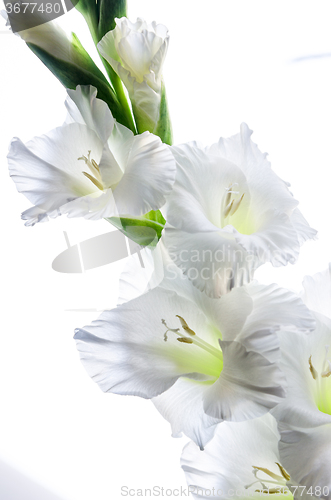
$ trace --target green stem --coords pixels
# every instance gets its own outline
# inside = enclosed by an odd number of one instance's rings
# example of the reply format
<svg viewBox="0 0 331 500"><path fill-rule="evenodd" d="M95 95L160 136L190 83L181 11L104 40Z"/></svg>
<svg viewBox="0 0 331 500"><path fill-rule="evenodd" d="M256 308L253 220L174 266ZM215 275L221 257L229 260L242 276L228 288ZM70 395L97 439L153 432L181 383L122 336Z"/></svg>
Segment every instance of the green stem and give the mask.
<svg viewBox="0 0 331 500"><path fill-rule="evenodd" d="M113 69L107 61L99 54L106 70L110 79L112 85L117 97L119 102L121 105L124 113L127 118L128 123L128 127L136 136L137 132L136 127L128 101L124 91L123 85L121 80Z"/></svg>

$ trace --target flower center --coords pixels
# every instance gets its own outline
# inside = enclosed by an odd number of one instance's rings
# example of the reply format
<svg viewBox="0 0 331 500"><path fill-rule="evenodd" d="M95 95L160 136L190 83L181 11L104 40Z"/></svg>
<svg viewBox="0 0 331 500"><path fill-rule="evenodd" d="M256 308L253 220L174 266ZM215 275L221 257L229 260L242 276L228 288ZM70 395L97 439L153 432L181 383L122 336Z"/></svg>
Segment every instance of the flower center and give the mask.
<svg viewBox="0 0 331 500"><path fill-rule="evenodd" d="M78 160L83 160L85 163L89 168L92 174L88 173L84 171L82 172L96 187L102 191L104 188L100 172L99 167L95 160L90 158L91 152L91 150L88 151L88 155L87 157L83 155L83 156L78 158Z"/></svg>
<svg viewBox="0 0 331 500"><path fill-rule="evenodd" d="M325 355L320 373L316 370L313 364L311 355L308 361L310 372L317 385L315 395L315 399L318 409L322 412L331 415L331 362L328 358L329 352L329 347L328 344L325 348Z"/></svg>
<svg viewBox="0 0 331 500"><path fill-rule="evenodd" d="M221 204L221 227L226 226L229 222L231 217L236 213L239 208L244 197L245 193L240 195L240 191L236 190L235 187L238 186L238 183L232 183L226 188L226 192L223 196Z"/></svg>
<svg viewBox="0 0 331 500"><path fill-rule="evenodd" d="M252 472L256 480L252 483L246 486L246 489L250 488L254 485L259 485L261 486L254 491L257 493L268 495L272 494L277 495L281 494L283 495L287 495L291 493L288 487L287 488L287 483L291 478L287 471L282 467L282 465L277 462L275 463L278 467L280 474L275 473L266 468L254 466Z"/></svg>
<svg viewBox="0 0 331 500"><path fill-rule="evenodd" d="M164 319L160 320L167 329L164 335L164 341L168 342L168 332L174 333L177 337L178 342L187 345L194 345L209 355L207 357L196 354L200 351L190 352L191 362L193 362L197 369L197 371L214 376L218 378L223 369L223 354L220 348L218 349L201 338L189 327L184 318L178 314L175 316L179 319L181 327L179 328L169 328L169 327ZM210 357L211 354L212 360Z"/></svg>

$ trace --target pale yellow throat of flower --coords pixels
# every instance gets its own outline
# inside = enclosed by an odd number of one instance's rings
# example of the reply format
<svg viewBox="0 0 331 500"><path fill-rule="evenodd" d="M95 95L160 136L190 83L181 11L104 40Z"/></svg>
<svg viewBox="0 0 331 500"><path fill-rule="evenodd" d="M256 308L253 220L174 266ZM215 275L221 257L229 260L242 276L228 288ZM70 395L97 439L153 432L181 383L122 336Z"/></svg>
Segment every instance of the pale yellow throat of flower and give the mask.
<svg viewBox="0 0 331 500"><path fill-rule="evenodd" d="M325 355L320 373L319 374L313 364L312 356L310 356L308 361L309 365L309 369L312 376L316 384L314 393L316 405L321 412L331 415L331 362L328 358L329 352L329 347L328 344L325 348Z"/></svg>
<svg viewBox="0 0 331 500"><path fill-rule="evenodd" d="M256 230L252 219L243 208L242 203L245 196L245 192L240 192L238 183L231 183L225 190L221 203L220 226L222 228L229 224L233 225L237 230L243 234L252 234Z"/></svg>

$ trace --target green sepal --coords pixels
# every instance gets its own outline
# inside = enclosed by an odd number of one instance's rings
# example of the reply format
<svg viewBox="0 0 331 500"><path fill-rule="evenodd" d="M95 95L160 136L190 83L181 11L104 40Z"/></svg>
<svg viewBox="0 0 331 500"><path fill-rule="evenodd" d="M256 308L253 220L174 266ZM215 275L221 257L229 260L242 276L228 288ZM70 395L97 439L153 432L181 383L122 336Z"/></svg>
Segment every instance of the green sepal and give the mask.
<svg viewBox="0 0 331 500"><path fill-rule="evenodd" d="M154 134L159 136L164 144L172 145L173 139L172 130L172 126L168 106L165 87L163 80L162 83L161 94L160 113L159 120L157 125L153 132Z"/></svg>
<svg viewBox="0 0 331 500"><path fill-rule="evenodd" d="M159 210L157 211L152 211L141 217L115 217L107 218L105 219L118 229L126 236L133 241L141 246L146 246L155 247L161 237L164 226L166 221Z"/></svg>
<svg viewBox="0 0 331 500"><path fill-rule="evenodd" d="M108 82L106 78L100 70L95 64L89 55L81 45L76 35L72 34L73 38L72 43L73 56L72 61L65 61L55 57L37 45L28 42L27 45L32 51L58 79L66 88L75 89L77 85L91 85L97 88L98 92L97 97L107 103L115 119L120 123L130 128L132 124L128 123L127 115L123 111L114 92Z"/></svg>
<svg viewBox="0 0 331 500"><path fill-rule="evenodd" d="M100 0L97 2L99 14L98 27L98 35L99 41L107 33L115 28L116 24L115 22L115 18L127 17L127 9L126 0Z"/></svg>

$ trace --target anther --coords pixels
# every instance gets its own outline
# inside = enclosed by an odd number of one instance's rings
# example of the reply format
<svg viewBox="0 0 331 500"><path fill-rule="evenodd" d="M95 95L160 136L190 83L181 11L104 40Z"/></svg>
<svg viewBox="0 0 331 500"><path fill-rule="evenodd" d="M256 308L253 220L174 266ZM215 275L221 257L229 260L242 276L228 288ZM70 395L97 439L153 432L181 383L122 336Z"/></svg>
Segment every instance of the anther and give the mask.
<svg viewBox="0 0 331 500"><path fill-rule="evenodd" d="M196 335L196 333L191 329L189 327L185 320L181 316L177 315L175 316L179 318L182 327L185 331L191 335Z"/></svg>
<svg viewBox="0 0 331 500"><path fill-rule="evenodd" d="M317 380L318 376L318 374L312 363L312 354L309 358L309 369L311 373L314 380Z"/></svg>
<svg viewBox="0 0 331 500"><path fill-rule="evenodd" d="M191 344L193 344L193 340L191 338L183 337L179 337L178 336L177 341L184 343Z"/></svg>
<svg viewBox="0 0 331 500"><path fill-rule="evenodd" d="M277 462L276 463L276 464L279 468L281 473L285 480L286 479L288 482L291 478L291 477L287 471L286 471L282 465Z"/></svg>

